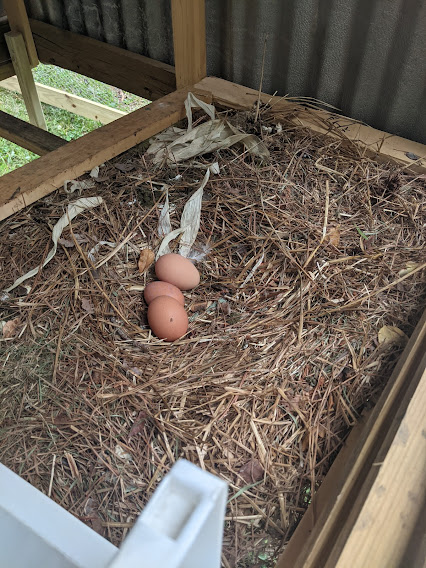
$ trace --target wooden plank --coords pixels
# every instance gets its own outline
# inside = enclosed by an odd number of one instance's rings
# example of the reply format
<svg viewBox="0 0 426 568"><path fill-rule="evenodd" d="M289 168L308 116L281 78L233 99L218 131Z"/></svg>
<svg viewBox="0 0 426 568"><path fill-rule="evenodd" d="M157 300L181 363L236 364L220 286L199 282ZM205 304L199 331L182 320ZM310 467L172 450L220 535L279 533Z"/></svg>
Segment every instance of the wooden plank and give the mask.
<svg viewBox="0 0 426 568"><path fill-rule="evenodd" d="M30 19L30 23L38 53L41 62L58 66L76 72L122 89L151 100L155 100L175 90L176 86L174 67L154 60L82 35L66 31L45 23Z"/></svg>
<svg viewBox="0 0 426 568"><path fill-rule="evenodd" d="M2 21L4 22L0 22L0 66L11 62L10 54L9 53L4 35L8 32L11 31L9 25L7 21Z"/></svg>
<svg viewBox="0 0 426 568"><path fill-rule="evenodd" d="M416 142L378 130L346 117L339 117L325 111L307 109L301 106L292 119L297 124L307 127L314 131L334 136L327 128L324 121L332 121L334 127L339 127L341 131L341 136L356 143L361 151L380 161L392 161L413 171L426 173L426 146ZM212 100L215 104L245 110L253 108L258 98L258 91L220 79L208 76L196 85L198 94L210 95ZM280 97L275 97L265 94L261 94L261 102L271 105L275 113L285 112L290 109L294 111L295 105ZM419 158L412 159L414 155Z"/></svg>
<svg viewBox="0 0 426 568"><path fill-rule="evenodd" d="M205 0L171 0L175 67L177 88L195 84L207 75L206 68L206 43L205 20Z"/></svg>
<svg viewBox="0 0 426 568"><path fill-rule="evenodd" d="M133 112L84 136L49 154L12 172L0 177L0 220L1 220L52 192L63 184L65 180L77 177L103 162L112 158L170 126L185 116L184 102L189 89L182 89L166 96L159 100Z"/></svg>
<svg viewBox="0 0 426 568"><path fill-rule="evenodd" d="M81 116L107 124L129 113L127 113L107 106L64 91L37 83L35 83L38 95L41 102L60 108ZM12 77L4 81L0 82L0 87L9 90L21 93L19 83L16 77Z"/></svg>
<svg viewBox="0 0 426 568"><path fill-rule="evenodd" d="M21 33L24 39L28 57L31 67L34 67L38 65L38 58L37 53L24 2L24 0L3 0L3 6L5 10L10 28L11 31Z"/></svg>
<svg viewBox="0 0 426 568"><path fill-rule="evenodd" d="M11 56L14 69L18 79L22 94L29 117L31 123L41 128L47 129L41 105L37 93L31 68L29 62L27 52L22 34L18 32L8 32L5 36L9 51Z"/></svg>
<svg viewBox="0 0 426 568"><path fill-rule="evenodd" d="M396 432L391 427L392 442L389 448L379 453L374 467L357 497L357 501L336 542L326 564L330 568L363 568L367 566L384 566L388 568L396 568L400 567L423 507L426 495L426 443L424 414L426 406L426 344L422 360L416 373L419 382L414 392L406 393L405 397L407 406L406 411L400 409L393 422Z"/></svg>
<svg viewBox="0 0 426 568"><path fill-rule="evenodd" d="M0 112L0 136L10 141L39 155L43 155L57 149L67 143L67 141L57 136L35 126L1 111Z"/></svg>
<svg viewBox="0 0 426 568"><path fill-rule="evenodd" d="M12 63L10 62L11 63L6 63L0 64L0 81L7 79L12 76L15 75L15 71Z"/></svg>
<svg viewBox="0 0 426 568"><path fill-rule="evenodd" d="M421 367L426 349L426 311L425 311L397 364L383 392L360 434L350 444L344 456L331 469L325 480L325 495L321 495L322 487L302 520L277 564L277 568L319 568L325 565L344 525L354 508L354 504L368 476L379 474L379 468L374 466L380 450L385 451L389 440L389 431L394 418L398 412L405 393L411 389L411 395L417 384L416 374ZM319 501L321 506L317 507Z"/></svg>
<svg viewBox="0 0 426 568"><path fill-rule="evenodd" d="M13 66L7 46L5 37L5 33L9 32L10 28L8 23L6 20L0 21L0 81L8 78L14 75L15 73Z"/></svg>

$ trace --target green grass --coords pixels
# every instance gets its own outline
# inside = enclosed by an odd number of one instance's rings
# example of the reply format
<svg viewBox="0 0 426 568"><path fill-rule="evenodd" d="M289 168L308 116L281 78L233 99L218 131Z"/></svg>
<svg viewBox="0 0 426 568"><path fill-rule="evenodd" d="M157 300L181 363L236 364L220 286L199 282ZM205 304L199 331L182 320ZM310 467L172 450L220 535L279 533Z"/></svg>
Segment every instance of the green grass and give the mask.
<svg viewBox="0 0 426 568"><path fill-rule="evenodd" d="M60 89L65 91L114 108L128 112L145 105L147 101L135 95L127 93L108 85L61 68L40 64L33 72L35 81L42 84ZM100 123L42 103L43 110L49 132L57 135L67 140L73 140L99 127ZM38 156L0 137L0 176L15 169L34 159ZM0 109L22 120L28 121L28 117L22 97L19 95L0 88Z"/></svg>

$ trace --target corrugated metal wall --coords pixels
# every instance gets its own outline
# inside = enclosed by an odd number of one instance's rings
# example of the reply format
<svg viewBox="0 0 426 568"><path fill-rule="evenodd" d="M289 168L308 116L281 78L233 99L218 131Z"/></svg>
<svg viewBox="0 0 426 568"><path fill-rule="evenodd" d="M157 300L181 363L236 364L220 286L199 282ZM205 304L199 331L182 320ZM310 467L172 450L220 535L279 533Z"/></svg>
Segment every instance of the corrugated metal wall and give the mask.
<svg viewBox="0 0 426 568"><path fill-rule="evenodd" d="M426 143L426 115L424 108L426 101L426 0L206 0L208 73L255 88L259 86L263 48L266 36L266 51L263 88L266 92L318 98L341 109L344 113L384 130ZM36 0L26 0L30 16L63 28L95 38L168 63L173 63L170 0Z"/></svg>

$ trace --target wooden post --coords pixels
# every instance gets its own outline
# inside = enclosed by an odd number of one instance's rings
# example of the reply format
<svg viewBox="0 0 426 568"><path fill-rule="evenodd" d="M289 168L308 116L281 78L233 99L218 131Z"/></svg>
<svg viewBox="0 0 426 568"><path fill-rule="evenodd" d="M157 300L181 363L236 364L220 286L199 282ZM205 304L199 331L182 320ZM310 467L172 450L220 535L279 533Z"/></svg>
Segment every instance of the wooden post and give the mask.
<svg viewBox="0 0 426 568"><path fill-rule="evenodd" d="M40 128L47 129L40 101L37 92L24 40L22 34L18 32L7 32L5 36L15 72L17 76L28 114L30 122Z"/></svg>
<svg viewBox="0 0 426 568"><path fill-rule="evenodd" d="M35 45L24 2L24 0L3 0L3 6L6 12L8 22L11 31L21 33L24 39L29 60L31 67L37 66L39 62Z"/></svg>
<svg viewBox="0 0 426 568"><path fill-rule="evenodd" d="M175 66L176 80L177 89L194 84L206 77L206 45L205 22L205 0L171 0Z"/></svg>

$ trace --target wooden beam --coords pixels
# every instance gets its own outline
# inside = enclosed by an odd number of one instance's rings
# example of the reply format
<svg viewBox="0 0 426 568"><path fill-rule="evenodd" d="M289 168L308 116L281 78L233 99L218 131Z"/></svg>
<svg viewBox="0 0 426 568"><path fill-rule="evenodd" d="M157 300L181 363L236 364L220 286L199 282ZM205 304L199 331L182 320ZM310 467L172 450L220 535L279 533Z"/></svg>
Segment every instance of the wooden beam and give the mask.
<svg viewBox="0 0 426 568"><path fill-rule="evenodd" d="M326 566L330 555L346 523L353 513L358 496L362 494L366 481L371 484L378 478L382 458L385 459L395 435L395 417L398 417L399 425L406 412L407 401L411 400L420 380L419 373L423 373L426 342L426 311L412 335L391 376L379 400L369 416L361 432L349 438L341 456L336 459L308 510L303 517L277 564L277 568L319 568ZM378 564L366 562L364 566L374 566ZM344 566L356 566L353 562ZM380 539L376 531L376 538Z"/></svg>
<svg viewBox="0 0 426 568"><path fill-rule="evenodd" d="M12 63L10 62L11 63L6 63L0 64L0 81L5 80L14 75L15 75L15 71Z"/></svg>
<svg viewBox="0 0 426 568"><path fill-rule="evenodd" d="M174 92L153 103L135 111L76 140L68 142L66 146L62 147L39 159L1 177L0 178L0 220L53 192L68 179L73 179L89 171L94 167L116 156L177 122L185 116L184 102L188 93L188 88Z"/></svg>
<svg viewBox="0 0 426 568"><path fill-rule="evenodd" d="M392 438L390 445L378 453L375 466L366 479L348 518L336 541L327 561L327 566L331 568L363 568L367 566L385 566L389 568L398 568L403 565L403 559L419 518L422 513L426 495L426 443L424 414L426 406L426 344L424 344L423 359L416 371L417 386L415 390L405 393L403 407L399 409L391 425L389 434Z"/></svg>
<svg viewBox="0 0 426 568"><path fill-rule="evenodd" d="M58 66L76 72L122 89L151 100L155 100L175 90L176 86L174 67L154 60L82 35L66 31L45 23L30 19L30 23L38 53L41 62Z"/></svg>
<svg viewBox="0 0 426 568"><path fill-rule="evenodd" d="M34 67L38 65L38 57L31 30L24 2L24 0L3 0L3 6L5 10L10 28L11 31L21 33L24 39L28 57L31 67Z"/></svg>
<svg viewBox="0 0 426 568"><path fill-rule="evenodd" d="M206 66L205 0L171 0L174 50L174 55L177 87L179 88L194 84L207 76Z"/></svg>
<svg viewBox="0 0 426 568"><path fill-rule="evenodd" d="M43 85L39 83L35 83L37 91L40 101L49 105L66 110L75 114L81 116L106 124L126 115L127 113L107 106L58 89ZM19 83L16 77L12 77L0 82L0 87L14 92L21 93Z"/></svg>
<svg viewBox="0 0 426 568"><path fill-rule="evenodd" d="M66 144L67 141L57 136L35 126L1 111L0 112L0 136L38 155L44 155Z"/></svg>
<svg viewBox="0 0 426 568"><path fill-rule="evenodd" d="M0 22L0 66L11 62L10 54L9 53L6 42L5 37L4 37L7 32L11 31L9 25L7 21L2 21L4 22Z"/></svg>
<svg viewBox="0 0 426 568"><path fill-rule="evenodd" d="M286 113L290 110L295 124L304 126L314 131L335 137L326 124L340 127L341 136L357 144L361 151L380 161L392 161L410 170L422 173L426 173L426 145L384 132L358 122L350 118L336 115L325 111L308 109L290 102L281 97L262 94L260 101L272 107L273 114ZM211 101L215 104L242 110L252 109L258 99L258 91L225 80L212 77L208 77L196 84L196 93L209 96Z"/></svg>
<svg viewBox="0 0 426 568"><path fill-rule="evenodd" d="M18 32L8 32L5 36L15 72L18 78L19 83L29 117L31 123L41 128L47 129L39 98L38 97L30 64L28 58L27 52L22 34Z"/></svg>
<svg viewBox="0 0 426 568"><path fill-rule="evenodd" d="M8 23L6 20L0 21L0 81L8 78L14 75L15 73L6 42L5 34L11 30Z"/></svg>

